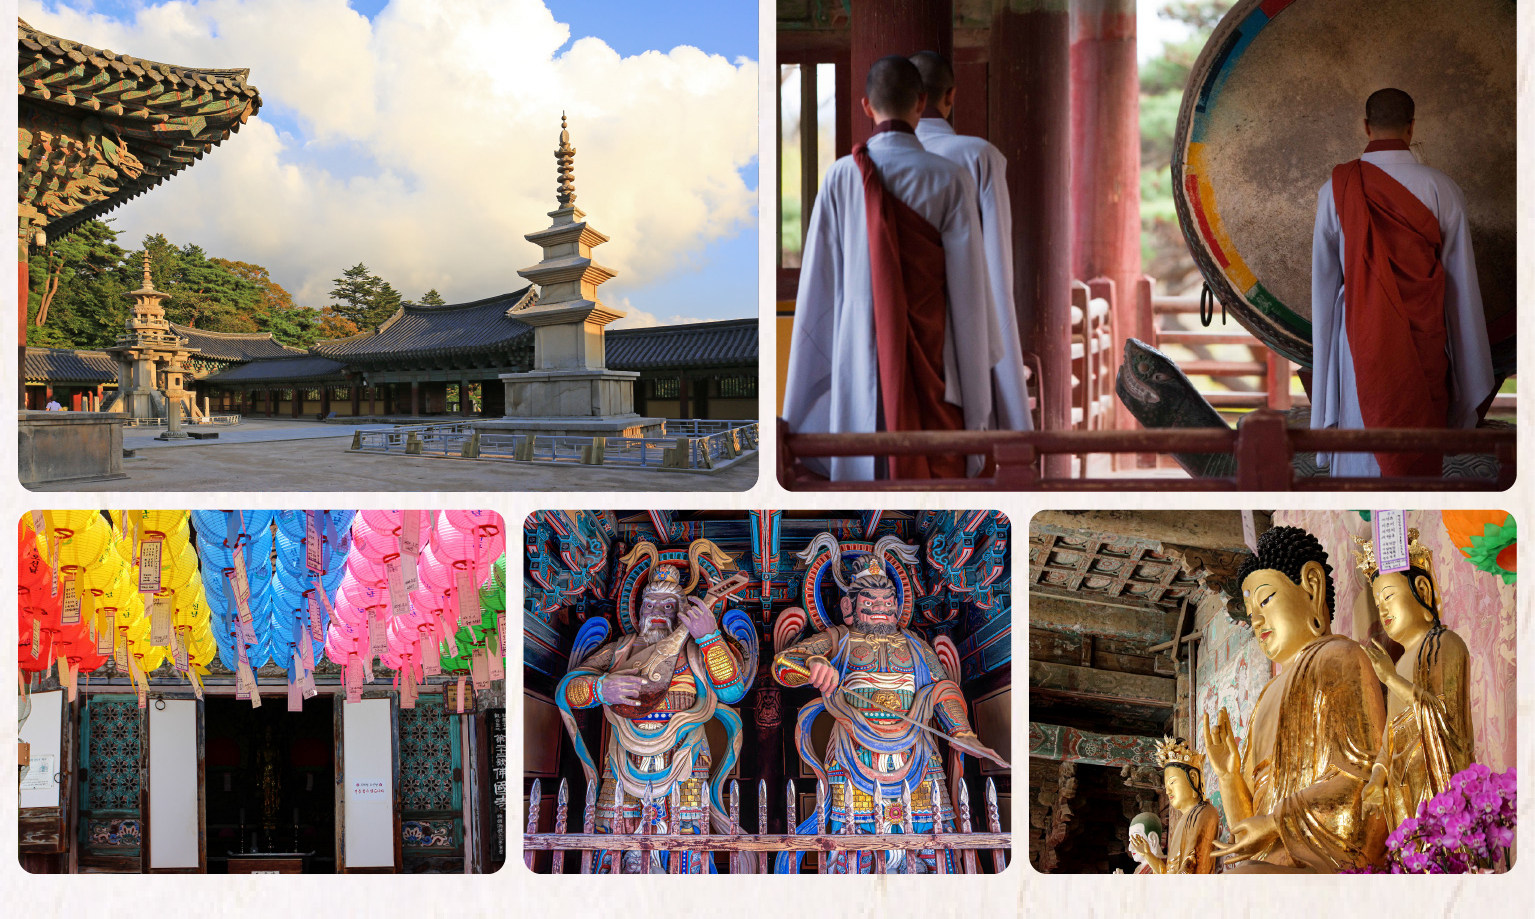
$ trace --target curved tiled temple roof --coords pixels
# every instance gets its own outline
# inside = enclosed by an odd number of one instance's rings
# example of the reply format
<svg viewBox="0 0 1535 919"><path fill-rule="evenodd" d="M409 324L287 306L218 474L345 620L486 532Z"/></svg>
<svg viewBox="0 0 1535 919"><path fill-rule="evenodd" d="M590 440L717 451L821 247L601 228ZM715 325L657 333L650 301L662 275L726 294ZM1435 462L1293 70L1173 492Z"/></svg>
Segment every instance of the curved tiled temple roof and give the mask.
<svg viewBox="0 0 1535 919"><path fill-rule="evenodd" d="M301 356L253 361L203 378L201 382L231 384L276 381L300 383L311 382L342 382L346 380L348 369L345 363L313 354L305 354Z"/></svg>
<svg viewBox="0 0 1535 919"><path fill-rule="evenodd" d="M93 47L45 33L18 19L19 206L24 229L42 229L55 238L147 191L211 151L259 110L260 98L245 69L204 69L165 64Z"/></svg>
<svg viewBox="0 0 1535 919"><path fill-rule="evenodd" d="M112 383L118 381L117 365L113 357L104 351L26 347L23 370L27 382L52 383L82 383L93 384Z"/></svg>
<svg viewBox="0 0 1535 919"><path fill-rule="evenodd" d="M758 319L750 318L609 331L606 335L606 364L611 370L640 371L686 367L699 368L750 365L755 367L758 360Z"/></svg>
<svg viewBox="0 0 1535 919"><path fill-rule="evenodd" d="M175 334L187 339L188 347L200 351L199 358L237 362L305 355L305 350L284 345L275 341L270 332L236 333L210 331L171 323L171 328Z"/></svg>
<svg viewBox="0 0 1535 919"><path fill-rule="evenodd" d="M514 292L463 304L442 306L404 305L376 331L315 344L312 349L315 353L359 364L370 364L387 361L393 364L410 357L435 358L467 357L509 349L516 345L531 347L531 326L508 316L509 310L523 302L532 289L530 285Z"/></svg>

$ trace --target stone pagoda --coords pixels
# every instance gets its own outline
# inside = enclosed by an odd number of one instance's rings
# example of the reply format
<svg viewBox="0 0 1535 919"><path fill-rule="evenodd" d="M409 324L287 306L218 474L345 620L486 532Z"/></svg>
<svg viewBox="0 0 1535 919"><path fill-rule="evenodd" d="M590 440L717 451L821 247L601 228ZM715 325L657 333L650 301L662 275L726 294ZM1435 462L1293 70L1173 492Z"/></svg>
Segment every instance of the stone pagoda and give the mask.
<svg viewBox="0 0 1535 919"><path fill-rule="evenodd" d="M188 347L187 340L176 335L166 318L161 302L170 295L153 289L148 250L144 255L143 287L128 294L135 301L126 323L126 335L108 350L118 363L118 395L105 411L124 414L135 420L169 417L169 404L180 403L182 407L181 417L201 419L194 395L183 386L192 373L187 361L199 349Z"/></svg>
<svg viewBox="0 0 1535 919"><path fill-rule="evenodd" d="M499 375L505 386L507 417L481 427L556 435L644 437L662 432L663 419L642 417L634 412L634 386L639 373L608 370L605 363L605 327L625 314L599 301L596 288L616 274L592 259L592 248L608 241L608 237L585 222L585 213L575 206L574 157L564 114L555 157L558 164L557 209L548 213L553 223L546 229L524 236L544 250L541 262L517 273L538 287L537 298L511 315L534 329L533 369L529 372Z"/></svg>

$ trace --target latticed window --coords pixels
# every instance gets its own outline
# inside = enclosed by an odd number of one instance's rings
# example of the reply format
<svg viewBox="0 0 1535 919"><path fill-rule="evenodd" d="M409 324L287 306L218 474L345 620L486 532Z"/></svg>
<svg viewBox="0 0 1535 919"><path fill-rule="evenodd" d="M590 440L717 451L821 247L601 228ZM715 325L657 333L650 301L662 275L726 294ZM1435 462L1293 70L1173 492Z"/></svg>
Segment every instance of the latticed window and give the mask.
<svg viewBox="0 0 1535 919"><path fill-rule="evenodd" d="M658 399L674 399L679 397L680 389L680 382L678 378L672 377L651 379L651 397Z"/></svg>
<svg viewBox="0 0 1535 919"><path fill-rule="evenodd" d="M439 696L422 696L416 708L399 710L400 800L403 842L407 850L417 850L420 855L445 854L439 850L456 850L461 838L460 815L462 802L459 782L456 775L461 763L457 717L446 711Z"/></svg>
<svg viewBox="0 0 1535 919"><path fill-rule="evenodd" d="M95 810L135 810L139 807L140 713L135 699L126 700L94 698L89 703L87 746L88 778L84 788L83 806Z"/></svg>
<svg viewBox="0 0 1535 919"><path fill-rule="evenodd" d="M719 382L719 395L724 398L755 398L757 394L757 379L755 375L730 376L721 378Z"/></svg>

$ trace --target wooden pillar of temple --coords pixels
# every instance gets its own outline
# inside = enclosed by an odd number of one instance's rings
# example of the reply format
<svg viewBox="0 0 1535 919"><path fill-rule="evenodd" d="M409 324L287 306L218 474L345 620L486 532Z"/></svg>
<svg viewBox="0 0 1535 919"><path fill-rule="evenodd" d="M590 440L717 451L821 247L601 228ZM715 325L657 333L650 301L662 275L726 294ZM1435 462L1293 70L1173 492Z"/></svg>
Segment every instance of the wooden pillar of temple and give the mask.
<svg viewBox="0 0 1535 919"><path fill-rule="evenodd" d="M779 824L785 820L780 796L784 785L783 761L784 739L781 687L771 677L772 650L768 647L763 653L766 660L759 662L757 678L750 697L751 711L756 744L757 777L766 783L769 799L767 833L792 833L796 828Z"/></svg>
<svg viewBox="0 0 1535 919"><path fill-rule="evenodd" d="M878 2L861 1L852 4L850 15L851 59L851 84L853 107L857 108L869 69L875 61L888 55L908 56L920 50L934 50L951 59L953 51L953 0L882 0ZM859 112L851 118L852 143L864 142L871 134L873 124Z"/></svg>
<svg viewBox="0 0 1535 919"><path fill-rule="evenodd" d="M471 383L465 379L459 381L459 413L461 417L470 417L473 413L473 401L471 397Z"/></svg>
<svg viewBox="0 0 1535 919"><path fill-rule="evenodd" d="M331 407L330 401L331 393L331 387L327 384L321 386L321 400L320 415L322 419L330 413Z"/></svg>
<svg viewBox="0 0 1535 919"><path fill-rule="evenodd" d="M384 415L389 415L393 413L393 401L392 394L394 383L385 383L380 385L382 398L382 406Z"/></svg>
<svg viewBox="0 0 1535 919"><path fill-rule="evenodd" d="M361 382L355 378L350 378L349 383L350 393L351 397L350 402L350 412L353 417L360 415L361 401Z"/></svg>
<svg viewBox="0 0 1535 919"><path fill-rule="evenodd" d="M293 419L301 417L306 394L306 390L296 385L291 390L292 396L290 408L290 415Z"/></svg>
<svg viewBox="0 0 1535 919"><path fill-rule="evenodd" d="M1073 219L1072 266L1074 278L1085 282L1103 276L1115 282L1112 319L1113 350L1107 362L1111 379L1119 364L1126 338L1134 336L1137 325L1135 282L1141 272L1140 227L1139 94L1135 0L1074 0L1071 6L1071 146L1073 157L1071 205ZM1116 412L1119 427L1133 422L1127 413Z"/></svg>
<svg viewBox="0 0 1535 919"><path fill-rule="evenodd" d="M1064 430L1070 428L1070 291L1071 287L1069 190L1071 171L1070 141L1069 16L1067 5L1056 0L1009 0L995 4L990 35L991 88L989 93L991 141L1008 160L1014 232L1015 299L1025 348L1038 354L1042 364L1041 405L1044 430ZM1070 475L1070 455L1046 455L1043 462L1047 475Z"/></svg>
<svg viewBox="0 0 1535 919"><path fill-rule="evenodd" d="M273 393L272 389L269 387L264 389L265 401L265 414L269 417L273 416L275 411Z"/></svg>
<svg viewBox="0 0 1535 919"><path fill-rule="evenodd" d="M410 413L418 416L424 414L421 398L421 386L419 380L412 380L410 384Z"/></svg>
<svg viewBox="0 0 1535 919"><path fill-rule="evenodd" d="M691 417L690 410L690 395L689 390L691 383L687 373L679 370L678 377L678 397L679 401L678 414L679 419L686 419Z"/></svg>

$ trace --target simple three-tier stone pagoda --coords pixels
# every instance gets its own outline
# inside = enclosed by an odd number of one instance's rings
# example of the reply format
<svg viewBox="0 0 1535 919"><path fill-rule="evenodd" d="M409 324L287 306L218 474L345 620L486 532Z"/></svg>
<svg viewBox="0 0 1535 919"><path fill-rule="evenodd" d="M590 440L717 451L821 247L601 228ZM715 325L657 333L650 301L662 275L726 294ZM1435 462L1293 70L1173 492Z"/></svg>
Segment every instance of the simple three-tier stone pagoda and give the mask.
<svg viewBox="0 0 1535 919"><path fill-rule="evenodd" d="M634 410L634 386L639 373L609 370L606 365L605 327L626 314L598 300L597 288L616 274L593 260L591 248L608 241L608 237L585 222L585 213L575 206L574 154L563 114L559 145L554 154L558 164L557 209L548 213L553 224L524 238L543 248L542 261L517 273L538 286L538 295L516 308L513 317L534 328L534 354L532 371L499 375L505 386L507 417L481 426L501 430L585 436L644 436L661 433L662 419L639 416Z"/></svg>

